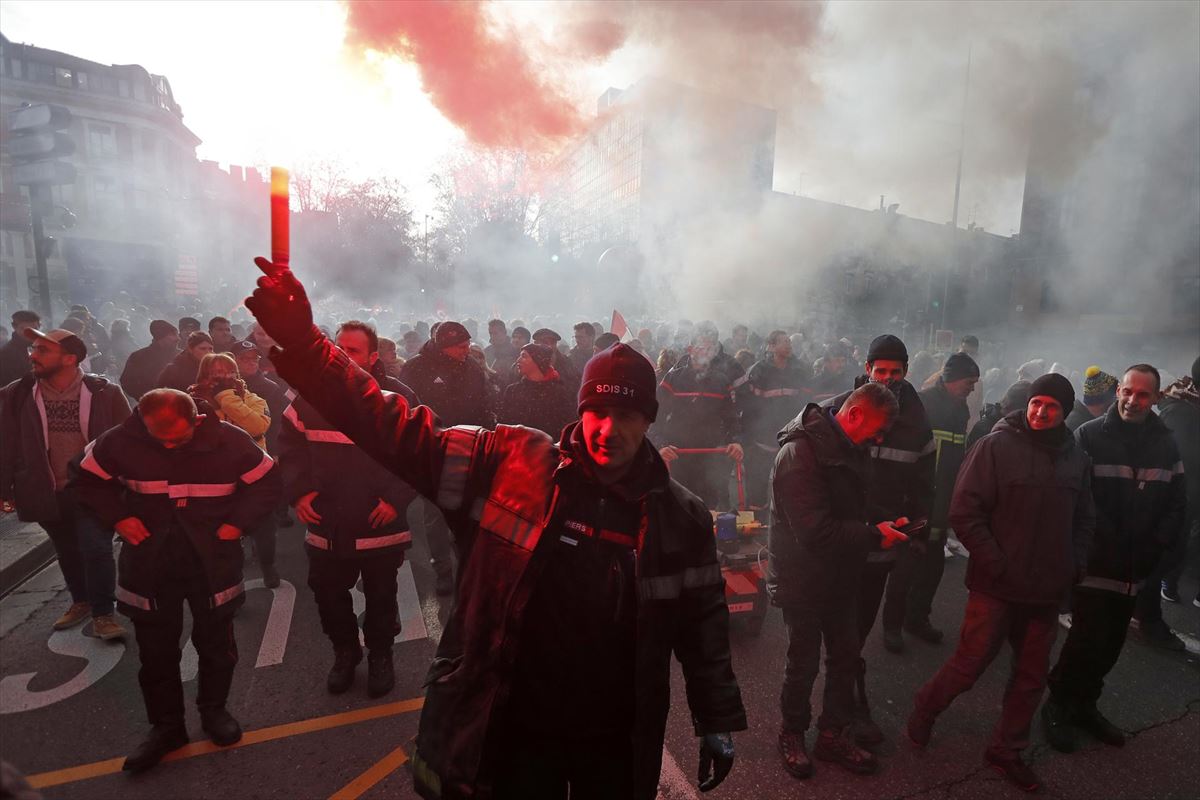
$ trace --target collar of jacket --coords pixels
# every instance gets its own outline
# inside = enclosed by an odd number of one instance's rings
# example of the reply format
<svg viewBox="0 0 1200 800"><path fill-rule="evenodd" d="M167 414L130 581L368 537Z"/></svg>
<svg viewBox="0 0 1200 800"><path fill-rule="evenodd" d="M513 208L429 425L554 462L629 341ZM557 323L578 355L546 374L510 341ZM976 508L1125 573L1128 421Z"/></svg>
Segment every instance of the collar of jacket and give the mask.
<svg viewBox="0 0 1200 800"><path fill-rule="evenodd" d="M1002 431L1022 437L1037 447L1058 454L1066 453L1075 447L1074 436L1065 428L1065 416L1062 425L1064 433L1062 440L1056 444L1048 444L1032 434L1027 425L1026 418L1026 407L1014 411L1005 416L996 424L994 431Z"/></svg>
<svg viewBox="0 0 1200 800"><path fill-rule="evenodd" d="M626 501L638 501L652 493L665 491L669 485L670 477L668 469L649 440L645 439L630 471L619 481L605 487ZM554 478L575 478L601 487L595 476L591 458L587 453L582 431L582 422L575 422L564 429L559 444L561 459Z"/></svg>
<svg viewBox="0 0 1200 800"><path fill-rule="evenodd" d="M847 464L857 456L865 454L865 450L852 442L844 432L835 427L835 423L830 417L832 409L810 402L802 412L779 433L778 440L781 447L803 435L809 439L815 455L819 461L825 464Z"/></svg>
<svg viewBox="0 0 1200 800"><path fill-rule="evenodd" d="M1103 417L1102 428L1106 433L1119 437L1133 439L1154 436L1169 432L1157 414L1152 409L1143 423L1139 424L1127 423L1120 417L1116 401L1109 408Z"/></svg>

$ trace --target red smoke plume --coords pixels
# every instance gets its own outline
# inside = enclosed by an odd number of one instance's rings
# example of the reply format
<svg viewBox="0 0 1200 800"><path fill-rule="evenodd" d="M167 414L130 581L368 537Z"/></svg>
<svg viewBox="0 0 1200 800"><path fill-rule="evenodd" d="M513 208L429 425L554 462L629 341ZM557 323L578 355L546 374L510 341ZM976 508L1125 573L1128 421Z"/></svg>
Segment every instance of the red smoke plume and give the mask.
<svg viewBox="0 0 1200 800"><path fill-rule="evenodd" d="M348 41L350 45L396 55L417 65L424 87L437 107L473 141L484 146L540 150L580 131L585 122L566 91L530 57L515 31L500 28L485 12L485 3L478 0L433 1L429 0L376 1L345 1L348 17Z"/></svg>

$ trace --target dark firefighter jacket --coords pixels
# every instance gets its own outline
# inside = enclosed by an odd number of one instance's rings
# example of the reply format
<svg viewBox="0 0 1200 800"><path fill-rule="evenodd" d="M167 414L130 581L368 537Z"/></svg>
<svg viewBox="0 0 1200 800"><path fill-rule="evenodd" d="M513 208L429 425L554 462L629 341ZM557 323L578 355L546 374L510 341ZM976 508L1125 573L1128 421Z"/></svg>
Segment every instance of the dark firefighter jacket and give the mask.
<svg viewBox="0 0 1200 800"><path fill-rule="evenodd" d="M126 615L157 611L156 596L159 589L160 557L170 536L185 535L199 557L208 581L210 607L216 609L239 599L244 592L241 541L217 539L220 525L231 524L246 534L279 503L281 485L274 461L242 430L207 413L189 443L168 450L149 434L139 413L134 413L120 427L110 430L85 448L69 488L81 504L91 510L108 528L129 517L139 518L151 535L138 545L122 545L118 566L117 600Z"/></svg>
<svg viewBox="0 0 1200 800"><path fill-rule="evenodd" d="M797 359L791 358L784 368L776 367L772 358L768 356L751 367L744 383L738 392L738 401L744 437L748 445L755 444L767 445L774 451L778 446L777 439L779 432L803 410L807 372Z"/></svg>
<svg viewBox="0 0 1200 800"><path fill-rule="evenodd" d="M901 380L893 389L899 404L899 414L879 445L870 446L871 476L868 496L876 522L906 517L913 521L929 517L932 509L935 462L935 445L930 425L920 398L914 388L905 380ZM884 549L877 539L876 546L868 556L868 561L877 562L894 561L898 554L897 548ZM837 412L853 391L839 395L820 404ZM867 382L867 375L860 375L855 381L855 389ZM928 536L927 528L919 536Z"/></svg>
<svg viewBox="0 0 1200 800"><path fill-rule="evenodd" d="M1091 484L1096 513L1095 535L1089 555L1087 574L1081 586L1135 595L1141 583L1156 566L1163 553L1173 547L1183 530L1186 513L1186 488L1184 468L1174 436L1153 411L1141 425L1131 425L1121 420L1115 402L1104 415L1082 425L1074 434L1079 446L1091 459Z"/></svg>
<svg viewBox="0 0 1200 800"><path fill-rule="evenodd" d="M136 402L145 393L158 386L157 381L163 370L178 353L173 346L152 343L131 353L125 364L120 377L120 383L125 392ZM191 381L195 383L195 375Z"/></svg>
<svg viewBox="0 0 1200 800"><path fill-rule="evenodd" d="M16 502L18 519L29 522L51 522L60 519L55 478L48 456L48 422L37 379L31 373L0 390L0 497ZM80 428L84 438L90 441L123 422L131 413L125 396L117 385L100 376L85 373L80 391Z"/></svg>
<svg viewBox="0 0 1200 800"><path fill-rule="evenodd" d="M934 498L929 522L930 528L942 530L946 528L955 481L965 453L965 442L970 413L967 402L951 397L940 377L935 385L918 393L930 424L935 448L935 463Z"/></svg>
<svg viewBox="0 0 1200 800"><path fill-rule="evenodd" d="M1088 457L1064 428L1060 445L1044 444L1032 437L1025 424L1025 408L1007 415L967 453L955 486L949 520L961 542L970 552L966 576L967 588L1010 602L1030 604L1056 604L1084 570L1095 524Z"/></svg>
<svg viewBox="0 0 1200 800"><path fill-rule="evenodd" d="M879 537L868 518L867 488L870 463L866 448L855 446L832 418L833 410L811 404L779 433L780 450L776 458L772 482L771 523L769 533L768 589L775 604L782 606L854 601L860 571Z"/></svg>
<svg viewBox="0 0 1200 800"><path fill-rule="evenodd" d="M292 505L303 495L316 491L313 508L322 518L320 523L308 525L305 541L309 547L340 557L366 556L405 550L411 546L411 536L405 511L417 494L393 473L378 463L348 437L330 424L303 397L298 397L286 408L278 442L285 501ZM391 524L373 529L368 519L381 499L393 506L399 516ZM415 395L399 381L384 376L385 384L398 391L409 401L415 401Z"/></svg>
<svg viewBox="0 0 1200 800"><path fill-rule="evenodd" d="M460 556L457 599L430 671L414 760L414 779L418 792L425 798L484 798L491 794L483 767L489 729L504 712L521 649L521 619L554 542L543 534L570 501L560 494L575 491L559 478L570 457L540 431L500 425L495 432L467 426L443 428L428 406L409 407L400 395L383 395L376 383L322 337L308 347L282 352L274 358L281 372L300 393L351 439L441 508L455 534ZM682 663L691 713L697 734L745 729L745 714L731 665L724 583L717 560L711 517L695 497L671 480L641 498L643 509L634 565L637 587L635 662L635 718L631 734L636 798L651 798L656 794L670 694L671 652Z"/></svg>
<svg viewBox="0 0 1200 800"><path fill-rule="evenodd" d="M1160 419L1175 436L1184 466L1188 490L1189 517L1194 520L1200 517L1200 398L1190 377L1184 377L1169 386L1158 405Z"/></svg>
<svg viewBox="0 0 1200 800"><path fill-rule="evenodd" d="M732 386L728 372L714 363L702 374L691 367L690 357L684 356L667 374L660 383L658 391L659 413L652 432L656 445L692 448L721 447L740 440L736 415L731 394Z"/></svg>
<svg viewBox="0 0 1200 800"><path fill-rule="evenodd" d="M481 367L471 358L459 362L447 356L430 340L422 348L419 354L405 363L401 369L400 380L414 391L424 404L431 408L445 425L477 425L491 428L495 422L495 410L489 403L487 377Z"/></svg>

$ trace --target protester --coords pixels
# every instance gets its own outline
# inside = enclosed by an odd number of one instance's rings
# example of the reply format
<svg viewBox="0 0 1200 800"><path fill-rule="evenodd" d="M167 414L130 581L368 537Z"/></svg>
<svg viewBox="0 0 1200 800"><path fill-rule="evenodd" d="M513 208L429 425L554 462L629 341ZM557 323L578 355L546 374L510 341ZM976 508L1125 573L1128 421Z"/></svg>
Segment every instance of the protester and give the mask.
<svg viewBox="0 0 1200 800"><path fill-rule="evenodd" d="M396 342L392 339L384 337L379 337L379 362L385 374L394 379L399 380L400 371L405 361L398 355Z"/></svg>
<svg viewBox="0 0 1200 800"><path fill-rule="evenodd" d="M1107 675L1119 658L1141 585L1183 534L1187 510L1184 469L1174 437L1151 408L1160 397L1160 375L1155 368L1145 363L1129 366L1120 381L1115 404L1102 417L1083 424L1074 434L1079 446L1091 460L1091 489L1096 511L1095 535L1089 550L1086 574L1073 591L1071 630L1049 679L1050 698L1041 711L1048 741L1059 752L1072 752L1077 748L1076 727L1081 728L1108 745L1123 746L1126 735L1096 707ZM1149 586L1157 601L1158 584Z"/></svg>
<svg viewBox="0 0 1200 800"><path fill-rule="evenodd" d="M49 536L73 602L53 624L55 631L70 628L91 617L94 635L105 640L125 636L125 629L114 619L115 577L112 527L97 521L68 490L69 464L107 430L122 423L131 413L121 388L101 376L85 374L79 365L87 355L86 345L77 336L62 328L44 332L31 327L22 327L22 338L33 343L30 373L0 390L0 507L6 513L15 510L22 521L39 523Z"/></svg>
<svg viewBox="0 0 1200 800"><path fill-rule="evenodd" d="M501 375L507 376L512 365L516 362L519 350L509 336L505 322L499 319L493 319L488 322L489 344L484 350L487 365Z"/></svg>
<svg viewBox="0 0 1200 800"><path fill-rule="evenodd" d="M151 344L130 354L121 373L120 383L127 395L135 401L152 388L156 387L158 378L166 366L176 357L179 335L175 326L164 320L155 320L150 323L149 329L152 340Z"/></svg>
<svg viewBox="0 0 1200 800"><path fill-rule="evenodd" d="M1196 574L1200 574L1200 390L1200 357L1191 364L1190 376L1183 376L1168 387L1158 404L1160 419L1174 435L1181 454L1187 485L1187 520L1182 537L1174 552L1168 553L1160 567L1163 573L1160 583L1160 595L1163 600L1174 603L1180 602L1179 582L1185 567L1190 566ZM1191 602L1200 609L1200 590Z"/></svg>
<svg viewBox="0 0 1200 800"><path fill-rule="evenodd" d="M237 341L232 334L232 325L226 317L216 316L210 319L208 323L208 331L213 343L215 353L232 353L233 348Z"/></svg>
<svg viewBox="0 0 1200 800"><path fill-rule="evenodd" d="M570 359L575 369L576 374L582 374L586 365L595 353L595 342L598 332L592 324L587 322L581 322L574 325L573 329L575 345L570 352Z"/></svg>
<svg viewBox="0 0 1200 800"><path fill-rule="evenodd" d="M744 389L736 394L745 443L746 491L749 504L764 507L769 499L770 485L769 476L779 450L778 433L803 410L805 384L810 377L806 368L793 356L791 341L783 330L774 330L767 336L767 356L749 369Z"/></svg>
<svg viewBox="0 0 1200 800"><path fill-rule="evenodd" d="M201 324L195 317L185 316L178 320L177 328L180 336L181 345L185 348L189 337L192 333L201 331Z"/></svg>
<svg viewBox="0 0 1200 800"><path fill-rule="evenodd" d="M984 411L979 421L971 428L965 443L965 449L969 450L975 443L993 430L995 425L1004 417L1019 409L1025 408L1028 403L1031 383L1027 381L1019 381L1012 384L1006 391L1000 402L985 405Z"/></svg>
<svg viewBox="0 0 1200 800"><path fill-rule="evenodd" d="M232 616L244 601L240 537L273 509L281 491L274 463L245 432L210 415L199 414L190 396L172 389L156 389L141 397L136 414L99 438L87 452L72 486L81 504L124 538L119 567L118 599L122 612L133 621L140 663L139 682L152 731L124 762L124 770L138 773L154 766L169 752L188 743L180 665L184 602L191 608L192 639L199 657L197 703L203 728L215 745L226 746L241 740L241 727L225 707L238 657ZM168 491L159 491L156 484L166 484Z"/></svg>
<svg viewBox="0 0 1200 800"><path fill-rule="evenodd" d="M524 426L544 431L556 440L566 425L578 419L570 392L552 365L553 353L543 345L530 343L523 348L515 364L521 375L520 380L506 387L497 420L503 424Z"/></svg>
<svg viewBox="0 0 1200 800"><path fill-rule="evenodd" d="M228 421L247 433L262 450L266 451L266 433L270 425L270 417L266 400L248 390L238 371L237 363L232 355L225 353L210 353L201 360L197 373L196 382L189 387L188 393L197 401L203 401L207 407L199 406L206 411L211 410L222 421Z"/></svg>
<svg viewBox="0 0 1200 800"><path fill-rule="evenodd" d="M287 409L279 446L285 496L295 506L298 518L308 526L304 537L309 564L308 583L316 601L323 631L334 647L334 660L325 684L332 695L346 692L354 681L356 667L363 659L351 590L361 578L366 603L363 634L368 651L368 695L377 698L391 691L395 683L392 644L398 632L397 574L412 540L405 513L416 493L329 423L304 397L297 397ZM352 320L339 327L336 344L357 367L370 372L380 359L372 327ZM386 377L378 382L385 392L400 394L414 406L417 398L405 385Z"/></svg>
<svg viewBox="0 0 1200 800"><path fill-rule="evenodd" d="M374 381L315 331L305 291L288 269L257 261L268 275L246 304L283 347L277 363L298 391L350 438L428 497L435 497L454 522L463 561L457 598L430 672L413 761L414 782L423 798L441 797L445 786L500 797L529 797L548 782L603 797L654 798L657 789L668 708L672 650L683 666L691 715L701 742L701 789L712 789L729 773L735 757L731 732L747 727L729 656L728 615L710 515L698 501L669 479L664 465L643 437L657 410L651 365L626 346L618 345L589 361L579 397L581 422L563 434L560 450L545 433L505 427L494 433L475 427L446 427L426 408L411 410L403 397L378 393Z"/></svg>
<svg viewBox="0 0 1200 800"><path fill-rule="evenodd" d="M985 762L1020 788L1033 792L1042 782L1020 755L1029 744L1030 725L1046 684L1049 656L1057 631L1057 606L1064 592L1084 575L1095 523L1088 458L1065 427L1065 410L1073 406L1074 392L1068 379L1051 372L1033 381L1027 408L1009 415L967 453L952 498L949 521L970 553L966 576L969 595L956 652L917 693L906 735L918 748L928 746L936 718L961 694L971 688L1008 641L1013 650L1011 672L999 719L984 756Z"/></svg>
<svg viewBox="0 0 1200 800"><path fill-rule="evenodd" d="M112 322L109 335L110 345L109 353L110 361L108 368L109 374L114 375L121 374L130 356L138 347L129 330L130 322L124 319L119 319Z"/></svg>
<svg viewBox="0 0 1200 800"><path fill-rule="evenodd" d="M1097 366L1088 366L1082 386L1083 395L1082 400L1077 399L1066 421L1067 428L1073 432L1085 423L1103 415L1116 399L1118 379L1104 372Z"/></svg>
<svg viewBox="0 0 1200 800"><path fill-rule="evenodd" d="M822 642L826 650L824 698L813 755L859 774L869 774L879 768L876 756L858 745L851 731L855 710L854 687L861 649L855 605L858 578L868 553L877 542L887 549L906 538L888 521L872 526L867 503L869 460L864 447L879 440L900 413L895 396L879 383L867 383L850 394L836 410L810 404L779 435L780 446L772 479L772 509L769 545L768 587L774 604L782 607L789 640L781 702L783 721L778 745L785 769L795 778L807 778L814 772L804 738L811 721L811 692L817 676Z"/></svg>
<svg viewBox="0 0 1200 800"><path fill-rule="evenodd" d="M171 388L185 392L196 380L201 360L207 355L214 352L214 346L211 336L203 332L197 331L188 335L186 347L175 356L160 373L156 381L156 388Z"/></svg>
<svg viewBox="0 0 1200 800"><path fill-rule="evenodd" d="M39 329L41 321L39 315L32 311L20 310L12 314L12 337L0 350L0 389L30 373L30 341L24 333L29 329Z"/></svg>

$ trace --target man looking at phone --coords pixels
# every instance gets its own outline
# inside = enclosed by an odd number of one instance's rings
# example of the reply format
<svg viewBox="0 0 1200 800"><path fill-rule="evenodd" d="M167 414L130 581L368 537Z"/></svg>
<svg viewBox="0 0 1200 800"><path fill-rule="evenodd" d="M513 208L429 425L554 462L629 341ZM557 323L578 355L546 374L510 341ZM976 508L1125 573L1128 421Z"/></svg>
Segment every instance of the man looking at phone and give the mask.
<svg viewBox="0 0 1200 800"><path fill-rule="evenodd" d="M811 722L811 692L817 675L822 641L826 651L825 692L814 756L837 763L854 773L869 774L878 768L876 757L856 744L851 729L860 646L854 600L868 553L877 544L888 550L907 538L890 521L871 525L867 502L869 457L865 446L878 442L900 412L895 396L879 383L867 383L854 391L836 411L811 404L779 434L780 449L773 471L768 584L773 603L782 607L789 638L786 672L781 699L783 721L778 745L785 769L795 778L810 778L814 768L806 750L805 734Z"/></svg>
<svg viewBox="0 0 1200 800"><path fill-rule="evenodd" d="M916 695L914 708L907 725L907 735L918 748L928 745L935 719L959 695L971 688L1008 640L1013 650L1012 671L1004 696L1001 716L984 757L986 763L1025 791L1035 791L1041 782L1020 755L1029 744L1030 726L1047 681L1049 655L1057 632L1057 609L1064 592L1086 574L1087 558L1095 524L1089 458L1064 425L1066 410L1073 407L1074 392L1068 379L1052 372L1034 380L1027 408L1009 414L967 453L952 497L949 521L970 553L966 577L969 594L957 651Z"/></svg>

